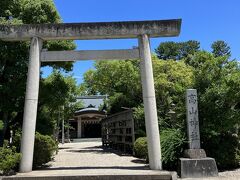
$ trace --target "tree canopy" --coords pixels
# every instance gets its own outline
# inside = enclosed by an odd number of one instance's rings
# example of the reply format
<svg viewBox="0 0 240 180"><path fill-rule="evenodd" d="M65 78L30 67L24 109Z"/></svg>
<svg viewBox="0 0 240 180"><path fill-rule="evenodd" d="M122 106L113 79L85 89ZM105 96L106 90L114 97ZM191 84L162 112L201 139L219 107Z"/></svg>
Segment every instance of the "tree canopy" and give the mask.
<svg viewBox="0 0 240 180"><path fill-rule="evenodd" d="M53 135L58 129L59 113L64 114L64 119L72 118L73 115L76 110L82 107L82 103L76 103L76 98L80 92L75 79L71 76L63 76L60 71L55 70L50 76L42 80L40 84L42 88L40 89L39 100L38 114L37 127L37 131L43 134ZM64 111L61 109L64 105Z"/></svg>
<svg viewBox="0 0 240 180"><path fill-rule="evenodd" d="M226 42L220 40L213 42L213 44L211 46L212 50L212 54L213 53L215 57L223 56L227 56L230 57L231 55L231 53L230 48Z"/></svg>
<svg viewBox="0 0 240 180"><path fill-rule="evenodd" d="M0 146L2 145L4 136L9 123L13 124L17 121L21 121L22 117L23 110L24 104L24 97L26 86L26 78L28 62L29 50L29 42L6 42L0 41L0 95L1 99L0 104L0 115L4 123L4 127L0 134ZM58 23L62 21L56 9L52 0L10 0L8 1L0 1L0 24L15 24L30 23L34 24L39 23ZM50 41L48 42L44 42L43 48L46 48L50 50L72 50L76 48L75 44L71 41ZM44 63L43 66L50 65L55 68L62 68L68 71L72 69L72 63Z"/></svg>
<svg viewBox="0 0 240 180"><path fill-rule="evenodd" d="M174 41L165 42L161 43L155 50L156 53L159 59L168 60L168 59L175 60L179 60L185 58L189 55L191 55L198 51L199 51L200 46L200 42L192 40L188 40L190 41L182 42L172 42Z"/></svg>

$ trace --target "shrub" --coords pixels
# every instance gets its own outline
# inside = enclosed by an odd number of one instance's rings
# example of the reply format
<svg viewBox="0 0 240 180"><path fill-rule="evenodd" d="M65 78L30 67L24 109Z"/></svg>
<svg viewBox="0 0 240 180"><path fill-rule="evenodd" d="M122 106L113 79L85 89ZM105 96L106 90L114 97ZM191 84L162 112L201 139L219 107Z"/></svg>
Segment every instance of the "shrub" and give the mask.
<svg viewBox="0 0 240 180"><path fill-rule="evenodd" d="M18 129L18 131L16 131L13 137L13 144L12 145L16 147L16 152L20 152L21 138L21 133Z"/></svg>
<svg viewBox="0 0 240 180"><path fill-rule="evenodd" d="M33 164L33 168L41 167L42 166L47 163L53 159L54 152L57 151L57 143L51 137L47 135L43 135L37 132L36 131L35 140L34 149ZM17 147L17 151L20 151L20 142L21 136L19 132L15 134L13 144Z"/></svg>
<svg viewBox="0 0 240 180"><path fill-rule="evenodd" d="M134 143L134 152L136 157L143 158L147 159L148 155L147 142L146 137L141 137L137 139Z"/></svg>
<svg viewBox="0 0 240 180"><path fill-rule="evenodd" d="M163 167L166 169L176 169L177 167L177 163L179 159L183 154L184 149L186 149L186 146L187 142L184 133L177 129L166 129L168 130L163 130L161 133L161 145L162 155ZM136 140L134 144L134 148L135 156L141 158L147 158L148 156L147 145L147 141L146 137L141 137Z"/></svg>
<svg viewBox="0 0 240 180"><path fill-rule="evenodd" d="M53 156L57 149L57 145L56 141L53 140L50 136L46 135L41 135L41 134L37 132L35 138L34 152L33 163L33 167L35 168L43 165L47 163L53 159Z"/></svg>
<svg viewBox="0 0 240 180"><path fill-rule="evenodd" d="M137 139L141 137L146 137L146 132L145 131L141 129L137 129L136 131L135 129L135 138Z"/></svg>
<svg viewBox="0 0 240 180"><path fill-rule="evenodd" d="M182 157L184 149L186 149L187 143L185 135L181 130L177 129L166 129L161 132L161 145L162 155L163 167L166 169L172 170L177 168L177 164L180 157Z"/></svg>
<svg viewBox="0 0 240 180"><path fill-rule="evenodd" d="M206 137L203 136L204 140L205 138L207 139L203 141L203 148L205 149L208 156L211 157L215 158L217 165L219 169L224 169L235 168L239 166L240 160L240 147L239 138L237 135L233 135L229 133L230 134L225 134L213 135Z"/></svg>
<svg viewBox="0 0 240 180"><path fill-rule="evenodd" d="M0 174L2 174L6 175L10 173L11 171L12 170L16 168L20 160L20 153L16 153L16 148L14 147L9 148L5 146L4 147L0 147Z"/></svg>

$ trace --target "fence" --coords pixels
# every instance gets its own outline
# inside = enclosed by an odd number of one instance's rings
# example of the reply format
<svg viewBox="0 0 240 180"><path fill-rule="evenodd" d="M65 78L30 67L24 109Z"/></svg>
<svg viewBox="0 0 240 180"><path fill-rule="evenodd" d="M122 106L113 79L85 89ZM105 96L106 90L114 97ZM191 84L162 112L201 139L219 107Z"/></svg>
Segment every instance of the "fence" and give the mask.
<svg viewBox="0 0 240 180"><path fill-rule="evenodd" d="M102 142L104 147L109 147L113 149L119 150L125 153L133 153L133 144L135 139L134 132L134 125L133 114L132 110L127 110L122 112L111 115L106 118L102 120Z"/></svg>

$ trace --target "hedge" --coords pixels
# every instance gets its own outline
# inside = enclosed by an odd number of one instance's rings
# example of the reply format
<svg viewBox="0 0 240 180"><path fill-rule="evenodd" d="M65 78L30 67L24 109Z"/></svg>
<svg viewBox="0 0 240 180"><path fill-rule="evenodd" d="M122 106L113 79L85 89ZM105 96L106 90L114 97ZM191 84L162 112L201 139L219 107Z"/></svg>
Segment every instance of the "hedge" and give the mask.
<svg viewBox="0 0 240 180"><path fill-rule="evenodd" d="M8 147L5 145L4 147L0 147L0 174L7 175L12 171L17 168L18 164L20 161L21 156L20 153L16 153L16 148L14 147Z"/></svg>

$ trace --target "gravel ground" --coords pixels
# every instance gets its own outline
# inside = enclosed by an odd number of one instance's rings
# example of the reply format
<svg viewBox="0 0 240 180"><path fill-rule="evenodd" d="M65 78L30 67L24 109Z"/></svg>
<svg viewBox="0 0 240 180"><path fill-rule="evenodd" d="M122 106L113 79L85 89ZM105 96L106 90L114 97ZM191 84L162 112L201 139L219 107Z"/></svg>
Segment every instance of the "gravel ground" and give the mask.
<svg viewBox="0 0 240 180"><path fill-rule="evenodd" d="M182 180L199 180L197 179L202 180L240 180L240 168L238 169L233 170L229 171L231 170L227 171L219 172L219 176L217 177L201 178L186 178Z"/></svg>
<svg viewBox="0 0 240 180"><path fill-rule="evenodd" d="M231 170L233 171L227 171L221 172L220 171L219 176L224 177L236 177L240 180L240 167L239 169Z"/></svg>

